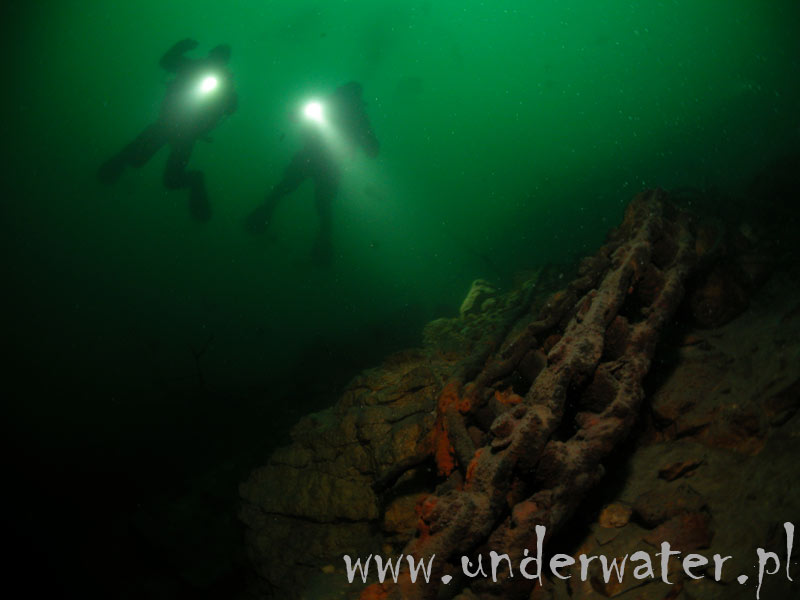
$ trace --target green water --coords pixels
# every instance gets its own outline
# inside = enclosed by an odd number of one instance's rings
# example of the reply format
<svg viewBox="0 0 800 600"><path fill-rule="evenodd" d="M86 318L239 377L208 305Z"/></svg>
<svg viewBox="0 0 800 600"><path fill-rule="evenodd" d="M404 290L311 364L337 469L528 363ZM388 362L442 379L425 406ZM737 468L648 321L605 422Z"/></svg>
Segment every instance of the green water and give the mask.
<svg viewBox="0 0 800 600"><path fill-rule="evenodd" d="M414 344L425 321L455 313L473 278L482 277L508 289L517 270L570 261L594 250L633 194L647 187L721 188L732 193L769 160L797 147L800 137L800 5L795 1L444 1L154 1L126 2L61 0L12 10L7 17L12 79L5 85L8 194L3 202L8 330L15 392L8 408L15 445L46 463L58 454L127 456L131 464L153 449L150 440L235 440L289 409L303 413L309 381L340 382L390 350ZM214 217L205 225L189 219L186 191L165 191L160 184L166 151L108 188L95 181L96 168L156 117L168 76L156 64L164 51L185 36L198 40L197 58L222 41L230 44L240 109L196 148L190 165L205 172ZM354 79L362 83L381 153L374 162L359 156L334 207L335 261L330 269L314 268L309 254L318 223L310 183L281 203L271 227L272 240L247 236L241 221L278 179L301 141L292 115L302 101ZM293 394L292 379L302 379L300 398ZM335 397L335 388L314 392Z"/></svg>

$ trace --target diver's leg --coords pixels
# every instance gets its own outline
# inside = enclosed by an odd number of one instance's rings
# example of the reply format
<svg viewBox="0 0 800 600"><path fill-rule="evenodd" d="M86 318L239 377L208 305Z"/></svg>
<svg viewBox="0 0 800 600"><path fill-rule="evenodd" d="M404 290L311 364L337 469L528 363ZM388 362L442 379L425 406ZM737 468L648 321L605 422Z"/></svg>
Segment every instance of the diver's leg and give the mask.
<svg viewBox="0 0 800 600"><path fill-rule="evenodd" d="M280 181L268 193L263 203L256 207L248 216L245 223L245 227L250 233L257 234L264 233L268 227L275 209L281 199L298 188L308 175L308 162L299 154L294 158L286 169Z"/></svg>
<svg viewBox="0 0 800 600"><path fill-rule="evenodd" d="M181 140L172 143L172 149L165 168L163 181L166 188L171 189L178 189L189 188L189 197L190 213L195 220L204 221L210 220L211 212L207 192L205 186L203 173L198 170L186 170L195 140Z"/></svg>
<svg viewBox="0 0 800 600"><path fill-rule="evenodd" d="M126 166L140 167L147 163L152 157L166 142L166 136L163 128L158 122L146 128L130 143L119 152L101 165L97 174L99 180L104 183L113 183L121 176Z"/></svg>
<svg viewBox="0 0 800 600"><path fill-rule="evenodd" d="M329 266L333 257L332 234L332 204L338 190L338 177L332 173L319 177L315 181L315 200L316 208L320 221L320 227L313 248L312 257L316 265Z"/></svg>

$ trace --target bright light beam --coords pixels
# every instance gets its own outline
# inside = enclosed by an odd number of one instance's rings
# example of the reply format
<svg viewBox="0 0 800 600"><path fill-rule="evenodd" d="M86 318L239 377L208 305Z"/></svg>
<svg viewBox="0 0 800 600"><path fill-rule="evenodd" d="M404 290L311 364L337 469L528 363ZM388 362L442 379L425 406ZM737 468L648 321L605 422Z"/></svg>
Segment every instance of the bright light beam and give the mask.
<svg viewBox="0 0 800 600"><path fill-rule="evenodd" d="M323 107L321 103L317 101L310 101L303 107L303 115L308 119L319 124L324 124L325 121Z"/></svg>
<svg viewBox="0 0 800 600"><path fill-rule="evenodd" d="M217 88L219 83L217 77L210 75L205 77L202 81L200 85L200 89L201 93L206 94L210 93Z"/></svg>

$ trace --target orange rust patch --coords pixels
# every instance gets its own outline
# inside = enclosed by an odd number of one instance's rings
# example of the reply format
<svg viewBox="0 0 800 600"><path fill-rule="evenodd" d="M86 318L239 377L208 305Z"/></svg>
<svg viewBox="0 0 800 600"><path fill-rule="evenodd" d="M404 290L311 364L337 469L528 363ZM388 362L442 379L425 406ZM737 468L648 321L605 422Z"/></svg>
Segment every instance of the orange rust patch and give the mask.
<svg viewBox="0 0 800 600"><path fill-rule="evenodd" d="M433 509L438 501L438 497L429 494L422 498L421 498L415 510L416 510L419 515L424 518L428 518L432 512Z"/></svg>
<svg viewBox="0 0 800 600"><path fill-rule="evenodd" d="M455 468L455 464L454 449L445 430L443 429L437 434L437 439L435 455L435 461L437 465L437 471L440 476L448 476Z"/></svg>
<svg viewBox="0 0 800 600"><path fill-rule="evenodd" d="M454 449L447 430L446 413L452 407L462 413L468 412L472 406L468 397L459 397L460 385L458 381L454 380L447 383L440 394L437 403L437 418L433 429L434 457L437 465L438 475L447 476L456 468Z"/></svg>
<svg viewBox="0 0 800 600"><path fill-rule="evenodd" d="M419 538L422 540L427 539L430 535L430 526L427 521L431 514L438 500L438 497L432 495L428 495L420 500L416 506L415 511L418 516L417 528L419 533Z"/></svg>
<svg viewBox="0 0 800 600"><path fill-rule="evenodd" d="M477 465L478 460L484 448L479 448L475 453L467 469L466 476L466 483L468 483L473 479L475 469Z"/></svg>
<svg viewBox="0 0 800 600"><path fill-rule="evenodd" d="M464 397L460 397L460 383L454 380L447 383L440 394L438 401L438 409L440 413L444 413L449 406L455 406L460 412L465 413L469 411L471 407L471 403L469 398L465 393Z"/></svg>
<svg viewBox="0 0 800 600"><path fill-rule="evenodd" d="M359 600L383 600L388 598L388 591L383 584L378 583L367 586L363 589L359 597Z"/></svg>
<svg viewBox="0 0 800 600"><path fill-rule="evenodd" d="M418 539L422 542L426 541L430 536L430 525L426 522L420 517L419 521L418 519L417 529L419 533Z"/></svg>
<svg viewBox="0 0 800 600"><path fill-rule="evenodd" d="M514 393L512 388L510 387L502 391L495 390L494 395L495 399L500 403L507 406L512 406L518 404L524 399L518 395Z"/></svg>

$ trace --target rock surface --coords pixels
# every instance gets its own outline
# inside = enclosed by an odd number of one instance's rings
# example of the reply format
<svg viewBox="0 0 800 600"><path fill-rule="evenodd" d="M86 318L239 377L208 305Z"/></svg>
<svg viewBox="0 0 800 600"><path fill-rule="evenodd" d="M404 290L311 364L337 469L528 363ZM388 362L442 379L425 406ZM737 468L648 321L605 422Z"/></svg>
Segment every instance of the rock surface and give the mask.
<svg viewBox="0 0 800 600"><path fill-rule="evenodd" d="M424 347L388 357L380 367L363 372L352 380L335 406L303 418L292 431L292 444L275 452L265 466L255 470L239 488L243 502L239 517L247 525L247 545L251 559L263 584L257 595L280 598L296 598L323 574L320 569L330 563L341 568L343 554L358 556L379 552L387 542L405 543L414 532L418 518L415 511L419 501L435 483L428 437L434 425L437 396L444 383L465 359L494 345L509 316L517 313L527 291L522 290L504 296L491 311L464 319L440 319L429 324L423 333ZM337 581L344 579L339 571Z"/></svg>
<svg viewBox="0 0 800 600"><path fill-rule="evenodd" d="M488 282L482 279L476 279L472 283L468 293L461 305L459 312L461 317L478 314L488 311L494 306L498 292L497 289Z"/></svg>
<svg viewBox="0 0 800 600"><path fill-rule="evenodd" d="M649 240L647 260L632 260L626 279L608 279L624 262L615 262L613 253L636 236L641 200L605 247L582 267L581 276L562 293L530 281L511 293L496 296L494 306L466 317L438 320L425 327L423 348L390 356L381 366L356 376L335 406L302 419L292 432L293 444L278 451L241 486L241 518L247 527L249 552L261 582L257 598L431 598L437 586L396 587L347 585L341 556L418 554L445 558L474 550L520 551L529 544L534 524L547 524L549 534L567 525L566 542L551 538L545 548L567 544L560 552L621 557L643 549L655 555L659 541L668 540L683 552L730 555L721 581L688 579L674 558L670 564L671 586L656 580L603 580L595 560L585 581L548 580L543 588L515 585L495 587L454 579L450 596L468 599L617 597L656 598L753 598L755 546L781 551L782 522L800 515L798 496L785 493L788 481L797 476L800 439L800 276L772 277L763 289L750 281L744 308L735 297L722 326L693 317L702 330L671 321L655 359L658 368L638 387L648 369L645 361L626 380L618 370L655 350L655 340L634 328L651 314L669 316L675 304L659 305L680 247L678 231L669 219ZM799 590L777 576L766 582L761 597L792 597ZM687 297L687 315L709 278L701 273ZM630 448L611 456L637 418L636 435ZM586 493L604 471L604 483L589 497ZM750 582L740 586L735 577L749 572ZM560 408L545 410L553 398L561 398ZM646 396L647 408L639 418L638 404ZM454 571L443 562L438 577ZM548 377L557 385L543 392Z"/></svg>

